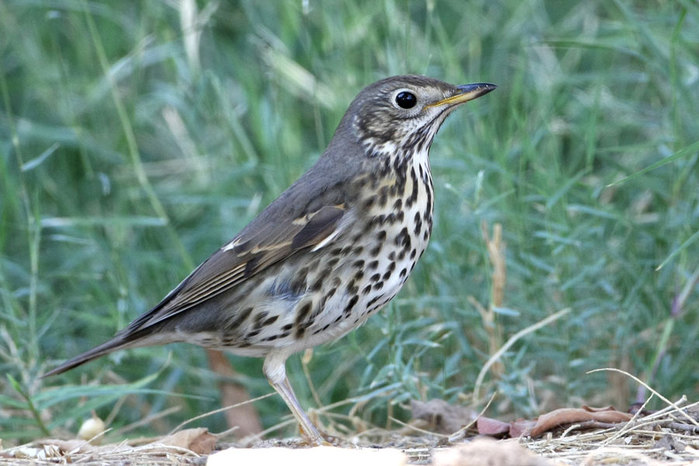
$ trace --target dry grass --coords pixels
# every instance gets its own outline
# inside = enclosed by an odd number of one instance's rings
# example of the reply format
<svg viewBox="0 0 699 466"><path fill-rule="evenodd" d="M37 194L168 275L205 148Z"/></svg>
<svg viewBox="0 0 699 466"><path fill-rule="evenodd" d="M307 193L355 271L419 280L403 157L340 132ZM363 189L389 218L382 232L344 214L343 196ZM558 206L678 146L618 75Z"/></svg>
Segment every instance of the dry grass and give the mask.
<svg viewBox="0 0 699 466"><path fill-rule="evenodd" d="M541 439L530 439L522 440L522 444L536 453L567 464L694 464L699 461L699 403L696 402L680 409L675 405L646 416L639 416L627 423L611 426L605 429L596 428L588 430L584 424L570 426L560 434L551 434Z"/></svg>
<svg viewBox="0 0 699 466"><path fill-rule="evenodd" d="M683 399L655 413L635 416L630 422L610 425L598 423L582 423L563 427L538 439L523 437L518 440L519 445L556 464L584 465L589 464L641 464L645 465L668 464L684 465L699 463L699 402L688 404ZM202 429L188 429L166 437L154 439L133 439L102 446L79 440L39 440L26 445L0 450L0 463L7 461L13 464L47 464L78 463L122 464L126 463L145 464L202 464L217 442L216 450L227 448L305 448L304 443L297 439L277 440L257 440L232 443L221 442L228 434L212 435ZM399 431L391 431L375 428L336 440L338 446L348 449L367 448L389 448L401 450L412 464L431 464L435 453L472 442L477 435L473 433L462 441L451 443L446 435L435 434L413 427ZM493 458L497 458L500 452L499 442L493 442Z"/></svg>

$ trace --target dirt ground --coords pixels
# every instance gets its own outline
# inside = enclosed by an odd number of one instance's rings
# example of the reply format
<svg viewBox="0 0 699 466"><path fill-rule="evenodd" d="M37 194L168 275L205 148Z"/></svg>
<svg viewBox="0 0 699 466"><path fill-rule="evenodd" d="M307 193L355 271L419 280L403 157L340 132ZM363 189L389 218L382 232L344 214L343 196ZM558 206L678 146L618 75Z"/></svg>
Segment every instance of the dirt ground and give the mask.
<svg viewBox="0 0 699 466"><path fill-rule="evenodd" d="M332 438L333 445L311 448L298 438L282 440L249 440L232 443L225 442L222 436L210 433L204 428L185 429L168 436L148 439L133 439L99 446L100 433L90 440L70 440L42 439L23 446L0 449L0 464L150 464L201 464L220 465L236 464L333 465L388 466L410 464L442 466L468 466L473 465L514 466L614 464L645 465L699 465L699 402L680 408L677 402L666 409L654 413L633 415L629 420L622 422L587 420L564 423L559 415L570 416L570 410L555 414L561 423L534 437L525 432L519 438L494 438L510 436L505 434L487 436L478 434L478 430L493 428L487 421L482 427L476 422L449 435L425 431L419 427L407 426L401 431L367 431L350 438Z"/></svg>

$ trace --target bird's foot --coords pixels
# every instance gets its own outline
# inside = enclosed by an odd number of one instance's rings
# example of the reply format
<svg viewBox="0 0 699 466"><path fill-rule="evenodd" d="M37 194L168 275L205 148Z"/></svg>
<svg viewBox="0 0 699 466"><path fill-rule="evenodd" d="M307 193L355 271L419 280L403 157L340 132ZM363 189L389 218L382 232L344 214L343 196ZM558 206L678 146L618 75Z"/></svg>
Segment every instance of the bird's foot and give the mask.
<svg viewBox="0 0 699 466"><path fill-rule="evenodd" d="M339 437L333 436L325 432L321 431L314 427L312 432L308 432L301 426L299 426L300 433L302 438L308 445L313 446L339 446L343 443L343 439Z"/></svg>

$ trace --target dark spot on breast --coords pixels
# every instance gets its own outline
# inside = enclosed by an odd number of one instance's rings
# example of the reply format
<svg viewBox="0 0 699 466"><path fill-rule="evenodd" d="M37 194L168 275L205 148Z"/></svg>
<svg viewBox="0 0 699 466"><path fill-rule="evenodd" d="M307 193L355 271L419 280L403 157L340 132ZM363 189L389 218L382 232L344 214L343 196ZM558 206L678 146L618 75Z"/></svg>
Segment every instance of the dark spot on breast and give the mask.
<svg viewBox="0 0 699 466"><path fill-rule="evenodd" d="M417 235L420 233L422 226L422 220L419 212L416 212L414 219L414 223L415 225L414 230L414 234Z"/></svg>
<svg viewBox="0 0 699 466"><path fill-rule="evenodd" d="M312 321L305 321L300 323L296 326L295 333L295 337L298 339L302 338L305 335L306 331L313 323Z"/></svg>
<svg viewBox="0 0 699 466"><path fill-rule="evenodd" d="M280 316L274 316L267 318L270 313L263 311L258 314L255 317L253 325L253 329L258 330L262 329L276 320Z"/></svg>
<svg viewBox="0 0 699 466"><path fill-rule="evenodd" d="M310 313L312 309L312 302L308 301L299 307L296 315L295 324L298 327Z"/></svg>
<svg viewBox="0 0 699 466"><path fill-rule="evenodd" d="M365 261L363 260L356 260L352 265L352 267L357 268L363 268L365 263Z"/></svg>
<svg viewBox="0 0 699 466"><path fill-rule="evenodd" d="M319 291L321 290L324 279L327 275L327 273L321 273L311 286L311 290L315 292Z"/></svg>
<svg viewBox="0 0 699 466"><path fill-rule="evenodd" d="M331 269L335 267L338 263L340 259L338 258L340 257L334 257L329 260L328 259L327 265L326 263L327 268Z"/></svg>
<svg viewBox="0 0 699 466"><path fill-rule="evenodd" d="M376 282L381 279L381 274L377 273L370 277L370 281L372 282Z"/></svg>
<svg viewBox="0 0 699 466"><path fill-rule="evenodd" d="M417 201L418 195L418 179L414 167L411 171L410 175L412 183L412 189L411 194L406 201L405 205L409 208Z"/></svg>
<svg viewBox="0 0 699 466"><path fill-rule="evenodd" d="M425 180L427 199L427 203L428 211L432 212L432 203L433 189L433 185L432 180L430 176L426 176Z"/></svg>
<svg viewBox="0 0 699 466"><path fill-rule="evenodd" d="M278 318L280 316L276 315L275 315L268 318L261 323L261 327L263 328L268 326L275 322Z"/></svg>
<svg viewBox="0 0 699 466"><path fill-rule="evenodd" d="M380 188L380 189L378 197L378 205L382 207L385 207L387 203L388 197L388 192L389 188L388 186L384 186Z"/></svg>
<svg viewBox="0 0 699 466"><path fill-rule="evenodd" d="M382 278L384 281L389 279L392 273L390 269L383 274Z"/></svg>
<svg viewBox="0 0 699 466"><path fill-rule="evenodd" d="M388 174L391 170L391 161L390 157L386 157L383 162L382 167L380 170L380 174L383 177Z"/></svg>
<svg viewBox="0 0 699 466"><path fill-rule="evenodd" d="M377 269L379 264L378 260L374 260L370 262L369 262L367 266L368 269L371 270Z"/></svg>
<svg viewBox="0 0 699 466"><path fill-rule="evenodd" d="M230 322L227 326L227 328L234 329L238 327L249 317L253 310L253 307L247 307L242 310L236 317L235 319Z"/></svg>
<svg viewBox="0 0 699 466"><path fill-rule="evenodd" d="M348 282L346 289L346 293L350 295L357 294L358 290L357 281L359 281L355 278L354 278Z"/></svg>
<svg viewBox="0 0 699 466"><path fill-rule="evenodd" d="M405 249L409 249L411 244L410 235L408 231L407 227L403 227L399 234L396 237L394 242L397 246L401 246Z"/></svg>
<svg viewBox="0 0 699 466"><path fill-rule="evenodd" d="M404 278L406 277L408 272L406 268L404 268L400 271L399 276L400 278Z"/></svg>
<svg viewBox="0 0 699 466"><path fill-rule="evenodd" d="M357 295L354 295L348 302L343 312L345 314L350 314L352 310L352 309L356 304L358 300L359 299Z"/></svg>

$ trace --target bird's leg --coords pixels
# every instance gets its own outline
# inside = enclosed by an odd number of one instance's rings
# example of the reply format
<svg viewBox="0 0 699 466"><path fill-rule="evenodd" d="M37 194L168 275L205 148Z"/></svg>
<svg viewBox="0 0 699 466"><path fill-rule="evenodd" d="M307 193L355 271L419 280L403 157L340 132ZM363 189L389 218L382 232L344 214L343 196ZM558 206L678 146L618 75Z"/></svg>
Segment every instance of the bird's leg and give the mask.
<svg viewBox="0 0 699 466"><path fill-rule="evenodd" d="M282 355L275 353L270 353L266 358L263 367L264 373L270 384L282 398L298 422L302 435L311 443L315 445L327 445L328 443L323 437L302 408L295 395L286 375L285 367L286 355Z"/></svg>
<svg viewBox="0 0 699 466"><path fill-rule="evenodd" d="M302 408L299 403L286 376L281 384L276 384L272 383L272 387L279 393L286 403L299 424L300 429L302 436L307 438L312 444L319 445L326 445L327 443L319 431Z"/></svg>

